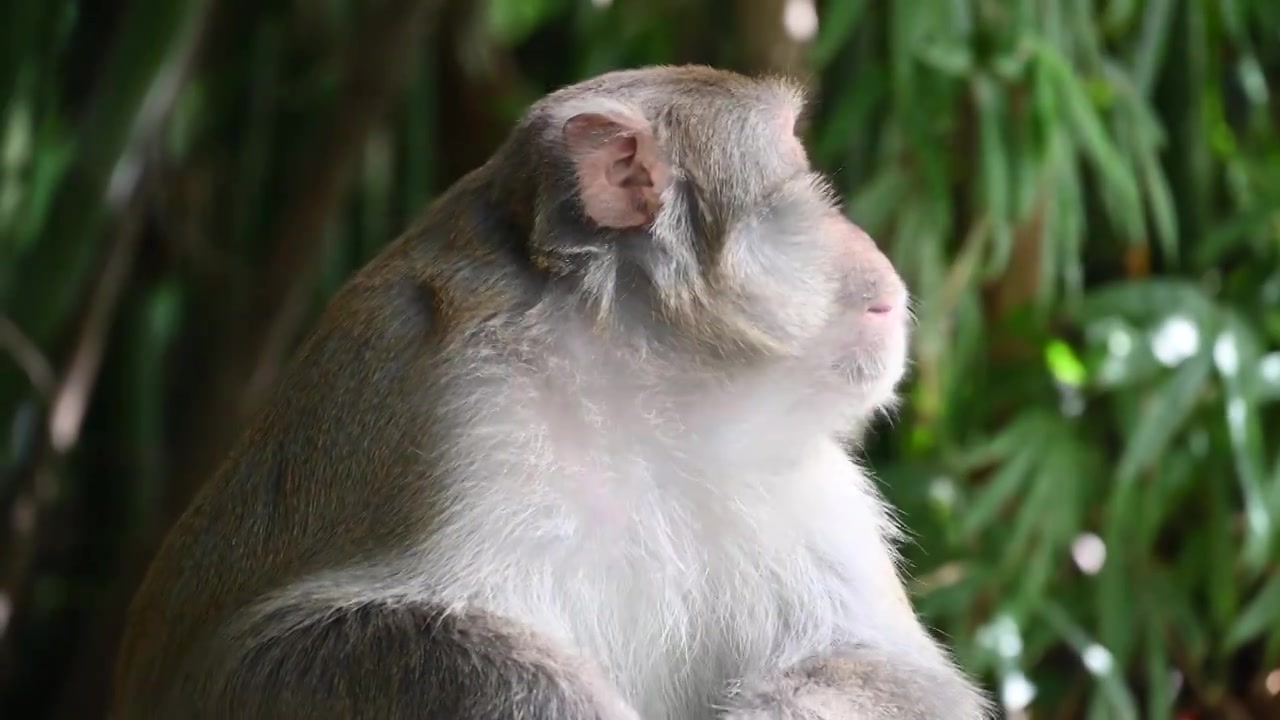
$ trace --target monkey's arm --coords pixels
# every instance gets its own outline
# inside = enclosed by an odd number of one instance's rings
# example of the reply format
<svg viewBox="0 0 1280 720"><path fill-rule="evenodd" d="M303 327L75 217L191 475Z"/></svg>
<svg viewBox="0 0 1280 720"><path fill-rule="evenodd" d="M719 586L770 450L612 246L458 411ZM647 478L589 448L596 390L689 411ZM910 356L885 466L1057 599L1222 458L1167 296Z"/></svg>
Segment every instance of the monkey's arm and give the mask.
<svg viewBox="0 0 1280 720"><path fill-rule="evenodd" d="M527 720L637 720L634 712L599 676L552 643L516 624L482 612L445 610L425 603L375 601L330 609L286 607L257 619L248 630L259 638L234 656L222 656L180 697L172 698L164 717L260 720L313 720L320 718L399 720L504 720L517 717ZM288 619L302 612L306 620Z"/></svg>
<svg viewBox="0 0 1280 720"><path fill-rule="evenodd" d="M724 706L723 720L984 720L989 717L988 701L940 655L920 656L849 645L829 654L802 662L773 677L743 684L732 692Z"/></svg>
<svg viewBox="0 0 1280 720"><path fill-rule="evenodd" d="M876 606L866 607L864 620L874 629L875 640L859 644L847 643L813 656L771 676L745 679L727 695L721 720L987 720L990 716L989 700L972 685L931 638L914 611L886 541L878 535L866 541L869 572L863 579L867 586L878 588Z"/></svg>

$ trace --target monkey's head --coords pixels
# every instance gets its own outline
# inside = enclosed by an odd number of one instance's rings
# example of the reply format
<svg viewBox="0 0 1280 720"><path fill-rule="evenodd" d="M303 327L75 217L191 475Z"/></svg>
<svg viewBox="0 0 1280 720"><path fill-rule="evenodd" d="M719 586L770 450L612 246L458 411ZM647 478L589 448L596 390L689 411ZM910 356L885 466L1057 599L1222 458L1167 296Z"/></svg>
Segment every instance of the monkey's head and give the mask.
<svg viewBox="0 0 1280 720"><path fill-rule="evenodd" d="M760 80L708 67L649 67L605 74L551 94L532 108L506 150L526 154L526 166L541 168L531 194L534 256L600 319L640 325L646 333L674 341L706 357L729 362L801 362L858 389L864 403L876 405L888 400L905 367L909 311L907 289L890 263L869 236L845 218L824 178L811 167L796 127L805 105L801 89L781 79Z"/></svg>

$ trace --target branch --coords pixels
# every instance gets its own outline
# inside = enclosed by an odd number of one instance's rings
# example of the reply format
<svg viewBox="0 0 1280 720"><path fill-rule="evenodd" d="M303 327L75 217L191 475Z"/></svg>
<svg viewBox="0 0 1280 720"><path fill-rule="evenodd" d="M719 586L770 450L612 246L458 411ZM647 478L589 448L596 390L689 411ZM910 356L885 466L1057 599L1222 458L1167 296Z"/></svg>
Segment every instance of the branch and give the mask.
<svg viewBox="0 0 1280 720"><path fill-rule="evenodd" d="M22 332L21 328L8 317L0 316L0 350L8 354L27 377L33 388L44 398L52 394L55 381L55 375L52 364L44 355L34 341Z"/></svg>
<svg viewBox="0 0 1280 720"><path fill-rule="evenodd" d="M42 518L55 491L59 468L67 454L76 445L121 295L131 274L138 247L138 225L130 213L119 227L107 258L82 303L84 308L73 348L52 392L52 401L44 419L44 430L27 460L23 462L14 482L12 500L7 505L0 548L6 549L0 561L0 595L12 599L14 617L25 613L31 578L42 543ZM5 633L6 626L0 624L0 638L6 660L12 656L12 634ZM0 681L0 686L9 686L8 682ZM21 625L12 621L11 628Z"/></svg>

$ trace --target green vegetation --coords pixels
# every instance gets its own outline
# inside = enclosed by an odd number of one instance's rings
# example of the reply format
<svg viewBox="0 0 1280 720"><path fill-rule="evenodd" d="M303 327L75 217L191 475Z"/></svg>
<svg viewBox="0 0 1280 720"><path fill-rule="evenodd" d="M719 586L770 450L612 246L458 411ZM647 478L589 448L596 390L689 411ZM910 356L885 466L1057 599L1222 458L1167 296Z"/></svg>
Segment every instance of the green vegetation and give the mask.
<svg viewBox="0 0 1280 720"><path fill-rule="evenodd" d="M808 72L815 100L809 135L814 161L831 172L853 216L887 247L916 294L915 362L902 410L878 432L867 451L915 539L907 549L919 607L996 694L1042 718L1266 717L1280 715L1280 97L1280 4L1269 0L827 0L818 3L817 36L805 38L807 2L781 0L222 0L16 0L0 5L0 502L0 716L100 717L122 605L156 538L224 449L324 300L452 180L484 159L525 104L552 87L610 68L660 62L705 62L754 71Z"/></svg>

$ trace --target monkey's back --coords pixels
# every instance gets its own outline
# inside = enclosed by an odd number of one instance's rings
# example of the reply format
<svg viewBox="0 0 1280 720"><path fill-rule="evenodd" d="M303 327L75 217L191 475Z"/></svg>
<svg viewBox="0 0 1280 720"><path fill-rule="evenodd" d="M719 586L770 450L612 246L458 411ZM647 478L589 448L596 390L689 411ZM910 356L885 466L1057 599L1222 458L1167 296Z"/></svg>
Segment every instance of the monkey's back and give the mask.
<svg viewBox="0 0 1280 720"><path fill-rule="evenodd" d="M154 717L147 709L198 678L229 621L258 599L324 567L375 563L421 534L432 505L434 461L429 455L440 414L436 406L442 380L438 362L443 348L465 335L478 320L501 313L513 300L493 291L492 283L502 277L475 267L490 250L466 247L441 229L470 206L457 197L467 189L466 180L432 205L416 229L391 245L349 281L332 300L265 403L216 474L203 485L162 543L130 607L118 668L117 689L119 717Z"/></svg>

